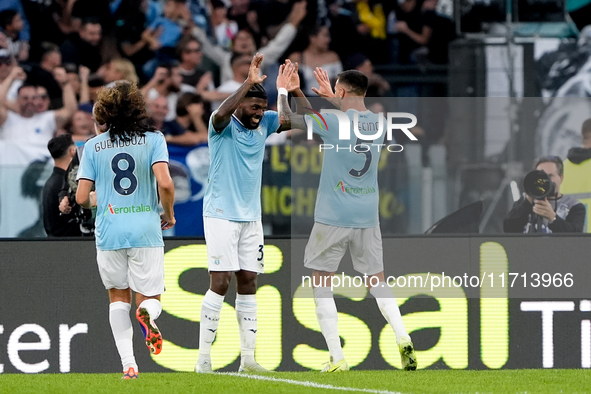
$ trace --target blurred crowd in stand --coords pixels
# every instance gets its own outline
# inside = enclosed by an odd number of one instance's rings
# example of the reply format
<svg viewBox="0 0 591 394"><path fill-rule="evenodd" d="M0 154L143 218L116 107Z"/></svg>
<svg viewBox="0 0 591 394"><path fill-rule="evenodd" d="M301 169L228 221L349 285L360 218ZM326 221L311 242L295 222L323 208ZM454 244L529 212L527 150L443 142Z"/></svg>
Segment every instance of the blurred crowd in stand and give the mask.
<svg viewBox="0 0 591 394"><path fill-rule="evenodd" d="M287 58L298 62L303 89L309 96L315 96L311 89L315 83L313 70L321 65L333 79L344 69L358 69L370 77L369 97L392 97L392 89L386 79L374 71L374 65L446 63L448 43L454 38L454 27L450 19L436 12L438 0L297 0L2 0L0 4L0 140L11 153L17 147L43 147L43 153L33 152L29 162L51 159L47 144L53 137L68 134L78 147L94 135L92 106L98 90L118 80L136 82L140 86L155 126L164 133L169 144L197 146L207 143L207 126L210 115L246 78L251 57L258 52L264 55L263 72L268 76L265 83L269 98L269 108L274 108L277 94L274 83L280 64ZM290 137L288 133L269 139L268 144L283 144ZM61 143L51 154L70 153Z"/></svg>

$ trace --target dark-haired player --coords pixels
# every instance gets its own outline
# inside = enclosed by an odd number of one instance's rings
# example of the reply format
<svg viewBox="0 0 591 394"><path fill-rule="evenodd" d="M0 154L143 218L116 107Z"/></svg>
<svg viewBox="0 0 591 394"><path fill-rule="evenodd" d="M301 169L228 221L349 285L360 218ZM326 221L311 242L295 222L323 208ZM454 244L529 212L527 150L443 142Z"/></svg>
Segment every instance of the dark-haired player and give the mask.
<svg viewBox="0 0 591 394"><path fill-rule="evenodd" d="M203 299L201 310L199 350L199 357L194 370L198 373L213 373L210 354L212 344L215 338L223 302L234 273L237 281L236 313L239 326L241 349L240 371L261 372L266 370L256 362L254 358L257 328L256 275L264 272L264 247L260 199L262 167L266 139L269 135L282 129L276 111L267 111L267 95L261 84L266 76L258 76L263 57L257 53L252 60L247 78L240 88L223 102L210 118L208 133L208 140L210 152L210 166L207 189L205 193L203 215L210 276L210 287Z"/></svg>
<svg viewBox="0 0 591 394"><path fill-rule="evenodd" d="M386 122L382 115L372 113L366 108L364 100L368 85L368 77L355 69L339 73L334 94L327 74L322 68L316 68L315 75L320 89L313 88L314 92L328 99L340 108L351 121L358 123L359 129L366 138L357 141L356 145L364 144L363 148L347 150L325 150L315 209L315 222L304 254L304 266L313 270L313 287L317 318L331 357L322 372L337 372L349 370L349 366L345 360L338 331L338 315L330 283L345 253L349 249L355 270L369 277L367 283L370 292L375 298L381 312L396 334L402 365L405 370L416 370L417 363L414 347L404 325L396 300L385 282L384 274L382 242L378 216L379 192L377 175L380 152L378 145L383 143L384 136L375 134L375 126L381 120L384 127ZM306 115L293 114L289 107L286 90L299 90L299 86L293 86L291 75L295 71L293 65L288 62L280 67L279 74L285 76L277 79L279 116L284 127L306 129ZM322 114L328 126L324 128L313 122L313 132L323 138L325 144L339 145L339 121L336 114ZM368 133L362 130L374 130ZM355 190L364 190L357 194Z"/></svg>
<svg viewBox="0 0 591 394"><path fill-rule="evenodd" d="M150 126L143 97L135 84L123 81L100 91L93 110L97 135L86 143L77 177L79 181L76 200L83 207L97 206L95 231L99 272L110 298L110 309L109 318L112 331L124 370L124 379L136 378L138 370L132 346L132 326L130 316L132 289L136 294L136 316L144 332L146 343L152 353L159 354L162 348L162 336L154 321L162 311L160 296L164 291L164 258L162 230L170 228L175 224L173 209L174 187L168 168L168 154L164 136ZM158 208L158 195L165 212L160 216ZM94 183L97 193L90 191Z"/></svg>

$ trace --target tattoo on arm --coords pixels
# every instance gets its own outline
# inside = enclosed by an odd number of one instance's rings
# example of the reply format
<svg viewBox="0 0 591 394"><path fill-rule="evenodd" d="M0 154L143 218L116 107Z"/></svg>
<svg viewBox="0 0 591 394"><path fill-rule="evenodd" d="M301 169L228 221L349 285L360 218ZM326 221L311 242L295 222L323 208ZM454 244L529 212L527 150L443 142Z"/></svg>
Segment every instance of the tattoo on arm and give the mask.
<svg viewBox="0 0 591 394"><path fill-rule="evenodd" d="M278 113L279 121L281 125L280 130L286 130L291 129L291 117L293 113L289 106L288 100L288 96L284 95L279 95L277 104L278 108Z"/></svg>
<svg viewBox="0 0 591 394"><path fill-rule="evenodd" d="M298 129L305 130L306 126L305 122L304 115L298 113L294 113L289 106L288 97L284 95L279 95L277 104L278 108L278 113L279 119L281 126L279 130L282 131L292 129Z"/></svg>

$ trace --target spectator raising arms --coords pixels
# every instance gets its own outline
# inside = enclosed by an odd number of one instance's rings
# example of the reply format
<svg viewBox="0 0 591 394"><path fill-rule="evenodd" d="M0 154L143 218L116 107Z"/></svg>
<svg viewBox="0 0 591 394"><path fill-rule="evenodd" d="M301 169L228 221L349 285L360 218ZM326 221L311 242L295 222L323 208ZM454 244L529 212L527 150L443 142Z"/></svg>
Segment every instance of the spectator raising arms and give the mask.
<svg viewBox="0 0 591 394"><path fill-rule="evenodd" d="M288 18L287 23L279 31L273 40L269 41L267 45L259 49L258 52L264 56L262 67L264 73L266 66L277 62L280 57L294 40L297 32L297 28L306 15L306 1L301 1L294 4ZM233 79L231 63L232 54L222 48L211 43L206 34L202 29L195 27L192 32L202 45L203 53L221 68L221 83ZM238 32L234 38L233 45L233 51L242 54L253 56L257 50L255 41L253 34L248 30L243 29Z"/></svg>
<svg viewBox="0 0 591 394"><path fill-rule="evenodd" d="M341 62L337 54L329 49L329 45L331 40L329 29L325 26L317 26L308 33L309 43L307 47L304 51L291 54L290 59L293 63L297 62L303 78L303 90L306 95L314 95L312 88L316 82L314 71L317 67L321 67L327 72L330 79L336 79L337 75L343 71Z"/></svg>
<svg viewBox="0 0 591 394"><path fill-rule="evenodd" d="M15 79L25 79L26 75L21 67L14 67L9 75L0 85L0 124L1 128L0 139L26 142L30 144L46 144L53 136L58 128L62 127L73 116L77 106L75 95L63 67L56 71L56 79L62 85L64 107L58 110L39 113L36 112L35 98L37 94L37 89L35 85L24 84L18 89L17 104L17 112L10 111L5 106L7 90Z"/></svg>
<svg viewBox="0 0 591 394"><path fill-rule="evenodd" d="M177 116L175 122L185 131L181 134L174 135L170 134L166 135L166 139L168 143L180 145L187 145L191 146L206 143L208 138L207 131L207 126L203 119L204 111L203 101L200 96L192 93L185 93L179 97L176 110Z"/></svg>

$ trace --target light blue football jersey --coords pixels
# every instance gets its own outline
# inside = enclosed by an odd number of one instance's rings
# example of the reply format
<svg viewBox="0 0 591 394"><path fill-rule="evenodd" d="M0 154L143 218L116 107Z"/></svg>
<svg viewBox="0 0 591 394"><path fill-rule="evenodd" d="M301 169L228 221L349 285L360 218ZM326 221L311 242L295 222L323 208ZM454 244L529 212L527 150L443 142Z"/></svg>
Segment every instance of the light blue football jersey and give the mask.
<svg viewBox="0 0 591 394"><path fill-rule="evenodd" d="M87 179L95 182L97 198L97 208L95 226L96 245L99 250L115 250L134 247L158 247L164 245L161 231L156 179L151 166L158 162L168 162L168 153L164 135L160 132L146 132L144 137L133 137L131 141L126 143L121 141L111 142L109 133L105 132L87 141L76 179Z"/></svg>
<svg viewBox="0 0 591 394"><path fill-rule="evenodd" d="M217 133L212 125L213 113L210 118L208 132L208 140L210 155L210 165L207 187L204 198L203 216L243 222L256 221L261 219L261 198L262 166L265 149L265 141L269 135L279 130L280 125L277 112L273 111L265 111L257 129L247 129L233 114L229 124Z"/></svg>
<svg viewBox="0 0 591 394"><path fill-rule="evenodd" d="M361 112L351 109L345 113L350 120L350 140L339 140L339 124L337 116L333 114L321 114L325 122L312 119L309 115L305 116L307 122L311 120L313 127L313 132L321 136L325 144L333 145L333 149L323 149L323 161L314 214L315 222L341 227L358 228L371 228L379 225L378 211L379 207L378 166L381 153L385 146L376 146L384 143L385 130L376 140L366 141L358 141L353 129L354 114L358 114L359 132L364 135L376 135L380 115L367 111ZM386 128L386 120L382 117L384 131ZM395 141L386 141L387 144Z"/></svg>

